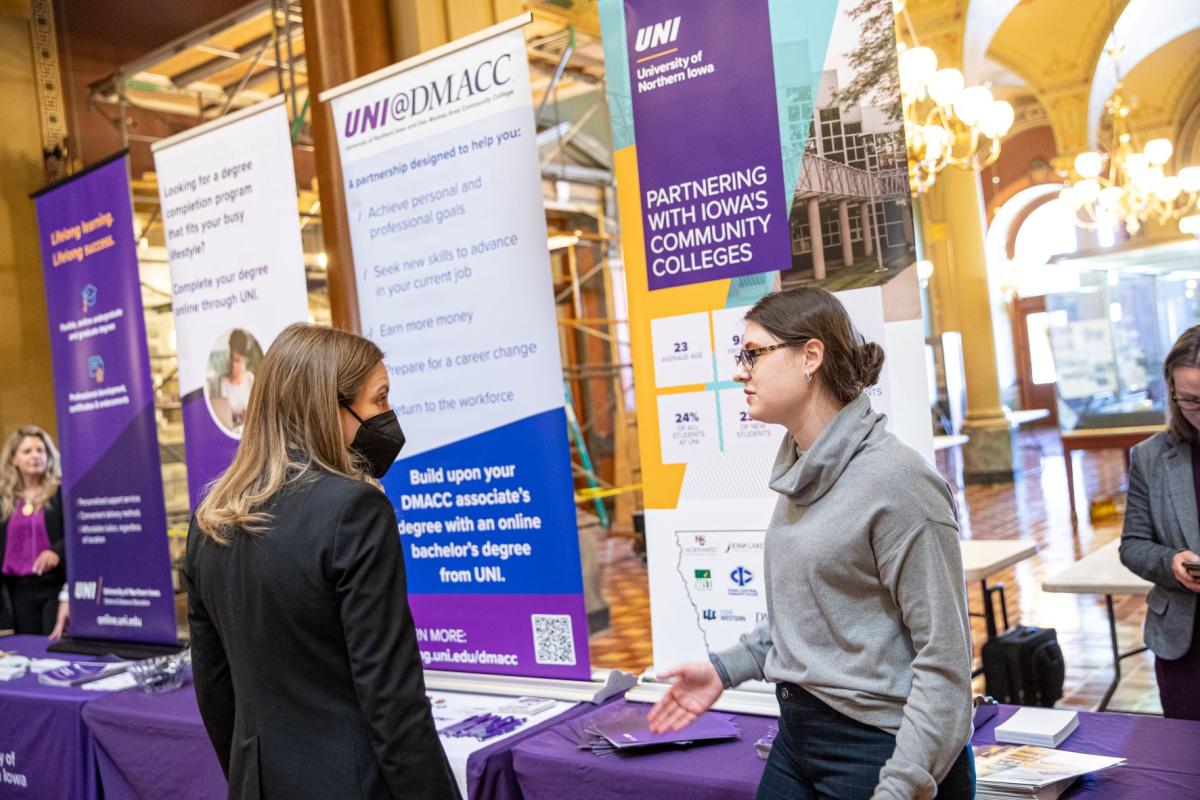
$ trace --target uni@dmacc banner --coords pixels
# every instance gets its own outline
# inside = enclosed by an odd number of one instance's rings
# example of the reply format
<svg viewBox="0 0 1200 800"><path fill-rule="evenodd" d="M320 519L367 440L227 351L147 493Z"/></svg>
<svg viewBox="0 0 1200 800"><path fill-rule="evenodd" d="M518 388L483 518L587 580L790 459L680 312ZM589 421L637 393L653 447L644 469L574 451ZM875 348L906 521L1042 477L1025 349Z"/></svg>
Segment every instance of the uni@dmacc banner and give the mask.
<svg viewBox="0 0 1200 800"><path fill-rule="evenodd" d="M525 15L322 94L321 102L330 102L338 136L363 333L382 347L390 379L391 399L407 436L407 446L382 483L396 509L406 563L409 597L425 666L436 669L587 680L591 673L557 328L524 36Z"/></svg>
<svg viewBox="0 0 1200 800"><path fill-rule="evenodd" d="M900 103L876 90L850 104L836 95L855 78L850 54L865 40L863 26L873 23L861 0L742 0L736 3L699 3L686 0L599 0L624 254L644 496L654 664L657 670L728 647L757 624L768 622L764 581L764 534L777 497L767 486L770 467L786 431L751 419L741 385L734 381L734 354L741 346L746 311L767 293L794 286L821 286L837 294L863 337L881 343L888 355L880 382L865 390L896 434L932 459L924 352L902 126L886 110Z"/></svg>
<svg viewBox="0 0 1200 800"><path fill-rule="evenodd" d="M62 455L64 514L73 637L175 645L177 639L162 480L126 158L123 154L35 194L49 319L59 443Z"/></svg>
<svg viewBox="0 0 1200 800"><path fill-rule="evenodd" d="M282 95L157 142L152 145L172 284L172 310L175 319L190 502L193 511L198 506L205 488L227 469L237 451L256 370L274 338L289 324L308 320L307 293L289 126Z"/></svg>

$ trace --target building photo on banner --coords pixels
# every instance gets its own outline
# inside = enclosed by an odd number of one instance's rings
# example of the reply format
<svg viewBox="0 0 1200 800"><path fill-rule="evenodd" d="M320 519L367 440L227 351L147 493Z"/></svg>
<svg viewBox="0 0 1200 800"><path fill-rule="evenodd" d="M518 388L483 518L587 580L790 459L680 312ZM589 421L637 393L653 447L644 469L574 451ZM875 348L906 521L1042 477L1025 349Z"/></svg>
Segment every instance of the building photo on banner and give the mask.
<svg viewBox="0 0 1200 800"><path fill-rule="evenodd" d="M687 3L611 1L600 4L622 219L643 475L654 665L660 669L728 647L767 615L763 578L763 535L777 496L767 488L767 472L785 431L750 419L741 385L732 380L747 310L766 293L794 286L819 286L834 292L865 339L883 344L888 356L880 382L866 391L899 437L932 459L923 333L901 121L891 116L895 98L870 96L850 106L837 93L856 79L848 57L863 37L856 2L827 0L799 10L765 0L697 13Z"/></svg>

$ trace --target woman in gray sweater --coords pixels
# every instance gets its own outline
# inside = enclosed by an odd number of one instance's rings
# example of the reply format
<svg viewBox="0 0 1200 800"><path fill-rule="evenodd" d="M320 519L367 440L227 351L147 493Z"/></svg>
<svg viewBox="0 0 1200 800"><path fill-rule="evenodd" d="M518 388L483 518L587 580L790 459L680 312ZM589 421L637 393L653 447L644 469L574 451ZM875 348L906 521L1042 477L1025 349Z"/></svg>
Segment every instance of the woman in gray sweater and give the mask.
<svg viewBox="0 0 1200 800"><path fill-rule="evenodd" d="M752 678L774 682L781 712L779 730L758 790L758 800L806 798L973 798L975 769L968 744L972 732L971 671L972 654L955 505L944 479L916 452L886 430L886 418L874 412L864 391L878 381L884 358L883 349L857 335L841 302L821 288L798 288L765 296L749 313L735 379L744 384L750 417L788 429L772 470L770 486L780 495L765 537L765 577L769 621L741 637L739 644L702 662L685 663L661 675L674 683L649 716L656 730L680 730L709 708L724 690Z"/></svg>

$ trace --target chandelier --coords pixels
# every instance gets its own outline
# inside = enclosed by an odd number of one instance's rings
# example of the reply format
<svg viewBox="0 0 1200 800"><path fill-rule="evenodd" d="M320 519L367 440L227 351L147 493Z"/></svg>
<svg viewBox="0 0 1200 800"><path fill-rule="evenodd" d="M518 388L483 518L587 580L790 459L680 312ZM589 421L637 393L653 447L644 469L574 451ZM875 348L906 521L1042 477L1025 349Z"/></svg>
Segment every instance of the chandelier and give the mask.
<svg viewBox="0 0 1200 800"><path fill-rule="evenodd" d="M1111 117L1111 141L1107 153L1085 151L1074 158L1074 170L1079 179L1069 184L1059 196L1075 213L1076 225L1087 229L1110 228L1122 223L1131 236L1136 234L1147 220L1164 225L1177 220L1181 231L1200 236L1200 167L1192 166L1181 169L1177 175L1170 174L1166 167L1175 149L1169 139L1157 138L1147 141L1141 152L1134 150L1128 120L1135 101L1122 96L1123 84L1118 60L1124 49L1115 42L1115 32L1105 52L1113 59L1117 79L1114 93L1105 105L1105 113Z"/></svg>
<svg viewBox="0 0 1200 800"><path fill-rule="evenodd" d="M936 54L927 47L917 46L900 50L898 63L908 155L910 187L913 193L924 193L935 183L937 174L949 166L978 171L994 163L999 156L1002 139L1014 122L1014 110L1008 102L994 99L990 90L984 86L965 87L963 74L955 68L938 69Z"/></svg>

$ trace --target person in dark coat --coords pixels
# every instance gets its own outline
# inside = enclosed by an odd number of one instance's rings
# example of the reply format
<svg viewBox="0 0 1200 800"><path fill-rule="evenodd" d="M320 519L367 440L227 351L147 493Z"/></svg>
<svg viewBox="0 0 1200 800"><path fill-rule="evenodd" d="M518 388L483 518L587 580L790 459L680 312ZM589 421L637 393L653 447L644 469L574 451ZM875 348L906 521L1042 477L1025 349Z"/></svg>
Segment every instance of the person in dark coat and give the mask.
<svg viewBox="0 0 1200 800"><path fill-rule="evenodd" d="M436 732L425 687L413 620L407 601L404 566L394 509L374 480L387 472L404 441L388 399L388 379L380 350L366 339L333 329L297 324L280 333L262 362L248 405L242 442L231 466L209 489L190 525L185 566L196 693L203 721L229 783L229 798L357 798L409 800L461 797Z"/></svg>
<svg viewBox="0 0 1200 800"><path fill-rule="evenodd" d="M66 562L59 454L50 435L38 427L30 425L19 428L10 436L0 452L0 607L0 617L10 616L16 634L47 635L55 628L59 593L66 579Z"/></svg>
<svg viewBox="0 0 1200 800"><path fill-rule="evenodd" d="M1200 446L1200 325L1183 332L1164 361L1164 376L1168 390L1169 427L1132 448L1125 518L1120 547L1120 559L1131 571L1154 584L1147 597L1145 643L1155 653L1155 668L1164 717L1200 720L1200 617L1197 598L1200 593Z"/></svg>

